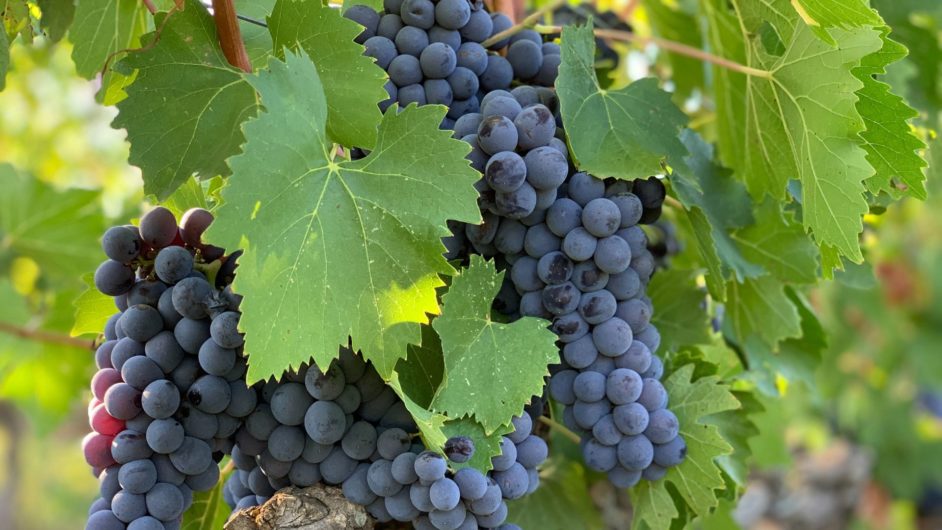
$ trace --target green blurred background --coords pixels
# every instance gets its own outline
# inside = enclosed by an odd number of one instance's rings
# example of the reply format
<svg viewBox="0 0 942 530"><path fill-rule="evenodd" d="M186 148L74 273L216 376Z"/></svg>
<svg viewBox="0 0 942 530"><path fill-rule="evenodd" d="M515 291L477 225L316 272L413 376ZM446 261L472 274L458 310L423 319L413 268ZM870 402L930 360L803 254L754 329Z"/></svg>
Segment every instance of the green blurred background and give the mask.
<svg viewBox="0 0 942 530"><path fill-rule="evenodd" d="M67 41L51 47L38 40L33 46L12 45L11 70L0 98L0 152L2 188L0 195L0 530L82 529L87 508L97 491L97 483L81 457L80 440L87 430L86 407L94 364L85 339L68 337L74 325L72 303L84 289L83 279L100 261L97 239L106 227L139 215L144 204L138 170L128 165L124 134L109 127L116 110L95 103L95 86L75 76ZM716 516L697 525L706 528L827 528L821 518L804 526L784 517L770 520L771 505L800 510L801 494L824 503L820 484L808 486L808 477L839 461L853 477L851 490L841 480L825 477L826 487L852 498L839 507L839 528L941 529L942 479L942 215L940 159L930 171L930 199L924 203L908 200L869 217L865 240L870 265L849 270L811 295L829 337L828 352L821 365L775 365L779 378L756 381L765 411L758 416L761 433L752 440L754 480L739 507L726 500ZM915 125L935 128L942 96L937 85L942 58L939 8L909 12L905 2L882 2L896 19L897 35L928 49L894 66L887 79L924 112ZM613 79L623 80L659 71L663 63L654 50L612 45L619 59L611 65ZM591 495L609 528L625 527L627 514L624 496L595 483ZM711 119L708 111L700 110L694 121L708 136ZM635 30L644 34L647 11L637 11ZM933 136L931 157L942 159L942 142ZM621 3L598 5L600 10L625 8Z"/></svg>

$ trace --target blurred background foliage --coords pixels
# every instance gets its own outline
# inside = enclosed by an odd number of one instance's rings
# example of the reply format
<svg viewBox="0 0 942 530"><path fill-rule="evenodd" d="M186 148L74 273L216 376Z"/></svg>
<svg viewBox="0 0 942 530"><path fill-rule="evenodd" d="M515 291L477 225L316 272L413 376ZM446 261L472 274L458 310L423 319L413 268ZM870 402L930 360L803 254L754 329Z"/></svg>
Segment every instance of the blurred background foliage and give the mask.
<svg viewBox="0 0 942 530"><path fill-rule="evenodd" d="M942 2L935 0L873 0L894 30L893 36L911 48L910 57L894 65L885 78L922 113L914 123L931 137L928 201L906 201L869 216L865 237L869 266L853 267L808 295L827 332L828 347L821 363L790 366L768 358L780 374L773 380L751 380L744 374L742 384L759 388L756 420L760 433L751 439L753 480L740 503L727 499L714 516L694 524L702 529L763 528L942 529L942 297L942 141L935 136L942 107ZM82 459L79 443L87 430L85 404L89 398L88 381L94 371L89 337L71 338L73 301L84 289L82 278L99 262L98 239L105 227L139 215L143 202L139 172L128 164L124 134L109 127L116 110L95 103L96 86L75 76L67 40L53 46L38 38L29 46L14 40L5 91L0 92L0 252L0 528L13 530L80 529L98 486ZM707 69L695 61L659 54L655 48L613 43L605 48L599 67L615 86L648 75L659 75L692 117L691 125L710 138L713 113L699 88L710 82ZM588 527L624 528L630 513L627 496L587 473L577 462L557 461L539 495L555 497ZM599 0L597 25L623 25L618 17L633 8L633 30L700 46L695 0ZM564 24L589 13L581 6L556 14L551 23ZM678 225L675 260L683 263L686 227ZM554 440L565 452L568 441Z"/></svg>

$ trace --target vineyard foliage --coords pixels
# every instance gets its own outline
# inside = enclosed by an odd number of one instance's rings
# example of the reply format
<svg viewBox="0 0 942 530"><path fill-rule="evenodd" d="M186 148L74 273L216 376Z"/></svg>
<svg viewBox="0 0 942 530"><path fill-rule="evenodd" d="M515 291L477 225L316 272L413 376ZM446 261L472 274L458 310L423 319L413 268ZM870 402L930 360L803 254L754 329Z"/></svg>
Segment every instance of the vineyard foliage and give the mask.
<svg viewBox="0 0 942 530"><path fill-rule="evenodd" d="M936 334L928 331L910 353L894 338L908 322L862 288L874 286L873 258L888 259L903 269L918 258L883 248L871 238L887 211L932 198L942 152L937 136L942 95L937 85L941 52L932 24L942 22L942 7L933 2L866 0L641 0L633 33L606 30L591 18L559 28L537 25L562 47L557 90L570 156L579 171L626 180L657 175L669 186L665 211L684 247L648 286L666 369L663 381L688 448L686 460L659 482L644 482L631 490L635 529L679 528L727 509L764 453L753 454L760 424L796 386L816 396L834 396L853 387L867 406L835 412L842 428L903 458L876 471L897 495L912 497L942 472L937 443L922 444L913 424L891 429L867 424L873 415L904 418L907 399L887 399L862 376L837 370L834 350L855 340L844 319L852 306L877 308L862 321L885 323L893 331L869 352L875 364L899 368L923 387L937 386L939 365L930 353ZM117 110L111 127L127 132L128 162L139 169L146 200L180 214L192 207L209 208L217 218L206 239L229 249L244 248L233 290L246 297L241 307L249 383L277 377L310 361L326 366L349 341L399 395L431 448L458 434L473 438L478 452L467 465L486 471L515 415L537 394L559 357L554 334L536 317L506 323L490 309L504 279L494 262L475 255L465 267L442 256L450 221L480 224L476 171L467 163L468 146L438 127L448 110L435 104L379 111L387 76L354 40L361 27L319 0L239 0L235 4L252 72L230 65L211 12L197 0L42 0L4 2L0 48L0 85L18 83L17 48L70 46L75 74L98 84L97 101ZM31 175L39 168L0 164L0 324L34 332L71 331L72 339L42 343L0 329L0 396L21 403L46 431L54 427L87 383L90 345L114 310L113 302L89 286L100 257L97 237L111 224L124 224L145 211L135 198L102 214L102 194ZM602 527L583 486L598 478L584 468L572 441L555 432L542 489L510 506L512 521L526 528ZM649 60L651 76L627 81L627 74L603 71L598 46L653 42L632 52ZM217 489L200 495L184 520L184 529L219 528L227 513ZM909 313L935 315L937 304L924 300Z"/></svg>

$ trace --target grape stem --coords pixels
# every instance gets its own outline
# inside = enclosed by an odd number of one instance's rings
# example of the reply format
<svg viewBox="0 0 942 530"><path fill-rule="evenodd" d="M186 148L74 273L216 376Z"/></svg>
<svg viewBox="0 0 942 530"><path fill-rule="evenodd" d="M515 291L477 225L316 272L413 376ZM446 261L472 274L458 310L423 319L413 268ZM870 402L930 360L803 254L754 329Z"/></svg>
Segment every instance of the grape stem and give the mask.
<svg viewBox="0 0 942 530"><path fill-rule="evenodd" d="M230 64L246 72L252 73L252 69L241 34L234 6L233 0L212 0L213 16L217 31L220 44L227 59Z"/></svg>
<svg viewBox="0 0 942 530"><path fill-rule="evenodd" d="M766 79L772 79L772 71L760 69L747 66L728 59L711 54L698 48L674 41L653 36L641 36L629 31L610 29L594 29L594 35L602 39L627 42L642 45L653 44L666 51L700 60L733 71L754 77ZM532 28L541 33L557 34L562 31L562 26L536 25Z"/></svg>
<svg viewBox="0 0 942 530"><path fill-rule="evenodd" d="M673 197L669 196L666 196L664 202L667 205L675 209L682 210L686 210L682 203Z"/></svg>
<svg viewBox="0 0 942 530"><path fill-rule="evenodd" d="M15 325L5 322L0 322L0 332L19 337L25 339L44 343L60 345L90 350L94 349L94 341L70 336L65 334L48 331Z"/></svg>
<svg viewBox="0 0 942 530"><path fill-rule="evenodd" d="M158 10L152 0L142 0L142 2L145 7L152 15L156 14Z"/></svg>
<svg viewBox="0 0 942 530"><path fill-rule="evenodd" d="M577 434L561 424L552 419L545 416L541 416L537 419L542 423L557 431L562 435L577 444L581 442L581 438Z"/></svg>
<svg viewBox="0 0 942 530"><path fill-rule="evenodd" d="M492 36L481 43L483 47L487 48L524 30L535 25L538 20L545 14L556 10L565 4L568 0L554 0L554 1L538 9L513 26Z"/></svg>

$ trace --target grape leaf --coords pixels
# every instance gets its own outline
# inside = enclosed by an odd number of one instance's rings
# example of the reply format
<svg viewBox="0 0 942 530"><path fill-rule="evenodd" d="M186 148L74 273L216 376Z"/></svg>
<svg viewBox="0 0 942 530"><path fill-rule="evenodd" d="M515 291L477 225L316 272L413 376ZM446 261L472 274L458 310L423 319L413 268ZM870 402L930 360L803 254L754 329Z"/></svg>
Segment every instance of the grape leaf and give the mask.
<svg viewBox="0 0 942 530"><path fill-rule="evenodd" d="M218 43L213 19L199 3L189 0L184 10L156 16L158 26L164 25L164 17L169 16L157 43L143 51L133 53L121 62L127 67L138 69L137 78L127 89L128 97L116 105L120 111L113 123L114 128L126 128L131 146L129 161L142 169L145 192L164 199L194 174L206 178L230 173L224 159L238 152L243 136L240 125L256 112L256 95L241 73L229 65Z"/></svg>
<svg viewBox="0 0 942 530"><path fill-rule="evenodd" d="M217 484L211 490L195 493L193 497L193 503L183 516L181 530L217 530L222 528L228 520L231 510L224 501L223 492L224 485L229 473L223 472Z"/></svg>
<svg viewBox="0 0 942 530"><path fill-rule="evenodd" d="M800 317L797 309L786 295L784 285L769 275L756 279L747 279L743 283L729 282L727 288L726 317L724 321L724 331L731 336L741 345L753 334L773 349L782 339L801 337Z"/></svg>
<svg viewBox="0 0 942 530"><path fill-rule="evenodd" d="M679 517L680 513L667 488L668 481L677 490L685 505L684 509L697 514L705 514L718 505L716 490L726 489L726 485L716 461L720 457L731 454L733 449L723 438L718 427L710 423L710 417L723 412L738 409L741 405L725 384L721 383L717 376L709 376L693 379L695 365L686 363L663 380L669 394L669 406L679 419L681 435L685 438L688 449L686 459L678 466L669 470L665 478L657 482L644 481L630 490L632 503L635 509L633 528L641 528L642 523L653 529L669 529L671 520Z"/></svg>
<svg viewBox="0 0 942 530"><path fill-rule="evenodd" d="M682 345L705 344L710 342L708 317L702 306L705 300L705 294L696 287L696 271L677 269L667 269L656 272L647 290L654 307L651 323L656 326L662 338L660 348L662 352L673 351Z"/></svg>
<svg viewBox="0 0 942 530"><path fill-rule="evenodd" d="M239 22L240 30L251 64L257 68L263 68L272 52L272 38L268 28L245 20L240 18ZM266 18L271 14L276 0L235 0L235 7L240 16L249 17L264 24Z"/></svg>
<svg viewBox="0 0 942 530"><path fill-rule="evenodd" d="M403 388L407 390L410 397L423 407L429 408L440 385L444 374L444 364L441 343L438 335L430 325L422 325L421 338L421 345L409 344L408 349L408 356L397 363L396 370Z"/></svg>
<svg viewBox="0 0 942 530"><path fill-rule="evenodd" d="M176 217L180 218L185 212L191 208L198 208L209 209L209 205L201 181L196 178L189 178L169 196L160 204L173 212Z"/></svg>
<svg viewBox="0 0 942 530"><path fill-rule="evenodd" d="M669 94L659 89L655 78L642 79L618 90L603 90L599 85L594 66L595 44L591 19L585 26L566 26L562 33L562 60L556 85L568 140L576 164L580 169L602 177L610 176L625 179L632 179L662 172L661 163L668 157L672 165L681 163L686 150L677 137L687 118L673 103Z"/></svg>
<svg viewBox="0 0 942 530"><path fill-rule="evenodd" d="M446 439L456 436L468 436L474 443L475 450L471 459L462 465L449 461L450 467L455 470L467 467L473 467L484 473L492 469L491 459L501 454L500 443L503 437L513 430L513 425L503 426L495 431L487 433L482 425L471 416L458 419L449 419L442 428Z"/></svg>
<svg viewBox="0 0 942 530"><path fill-rule="evenodd" d="M854 75L864 84L857 92L858 97L857 108L867 128L861 134L868 161L877 172L865 181L868 190L876 195L883 190L895 196L900 195L899 187L907 194L920 199L926 198L923 170L927 163L916 153L927 146L913 131L908 122L919 115L902 98L890 92L890 86L877 78L885 73L887 66L906 57L906 48L888 37L889 28L883 28L882 39L883 47L877 52L864 57L860 66L853 70Z"/></svg>
<svg viewBox="0 0 942 530"><path fill-rule="evenodd" d="M83 0L78 3L74 16L74 21L69 31L70 40L73 44L72 58L78 74L87 79L91 79L101 71L109 57L116 52L129 49L136 46L140 37L146 29L148 13L143 2L139 0ZM178 81L185 78L182 74Z"/></svg>
<svg viewBox="0 0 942 530"><path fill-rule="evenodd" d="M543 466L540 473L540 487L533 493L524 497L507 503L509 511L507 521L515 524L521 528L545 530L600 530L605 528L598 509L589 493L589 481L584 467L574 460L553 459Z"/></svg>
<svg viewBox="0 0 942 530"><path fill-rule="evenodd" d="M469 146L437 128L445 112L441 106L411 107L384 115L375 149L365 159L338 162L331 157L332 145L326 134L327 104L314 63L304 55L288 53L286 62L271 58L269 70L247 79L261 94L266 112L245 124L245 152L229 160L233 173L222 193L224 202L207 237L230 249L247 244L234 288L247 296L242 306L250 382L278 374L311 358L324 367L337 355L338 347L352 337L354 350L359 350L387 380L399 359L406 356L406 345L420 343L420 324L439 311L435 289L444 284L438 275L454 272L442 256L444 247L439 238L449 235L446 218L475 223L481 221L473 185L480 175L464 160Z"/></svg>
<svg viewBox="0 0 942 530"><path fill-rule="evenodd" d="M559 363L559 353L555 344L556 336L542 319L525 317L507 325L490 320L491 305L501 286L504 273L497 273L493 263L473 254L469 266L453 279L447 294L443 296L442 315L433 321L432 326L439 334L444 354L444 376L431 407L457 418L473 414L488 434L508 424L513 416L518 415L532 396L541 394L545 376L549 375L548 364Z"/></svg>
<svg viewBox="0 0 942 530"><path fill-rule="evenodd" d="M825 29L830 28L842 28L846 29L863 26L881 26L883 22L879 15L875 12L864 2L860 0L792 0L791 4L803 21L813 29L817 36L832 46L838 44Z"/></svg>
<svg viewBox="0 0 942 530"><path fill-rule="evenodd" d="M756 208L756 223L737 231L733 236L746 259L761 266L780 281L799 283L813 283L817 282L818 259L819 253L817 248L804 232L800 224L794 221L790 213L781 213L779 203L768 198Z"/></svg>
<svg viewBox="0 0 942 530"><path fill-rule="evenodd" d="M669 4L660 0L641 0L644 8L654 32L662 38L676 42L680 42L697 49L702 45L703 39L702 31L694 14L686 12L683 6ZM699 60L674 53L661 54L670 66L670 78L676 86L675 92L675 100L679 102L691 95L695 89L700 89L706 86L705 63Z"/></svg>
<svg viewBox="0 0 942 530"><path fill-rule="evenodd" d="M714 149L695 132L686 128L679 136L690 154L685 159L685 165L672 173L671 182L678 197L688 212L700 253L708 267L707 284L712 296L720 300L725 299L724 284L731 271L740 282L743 278L760 276L764 271L761 267L747 260L736 243L729 234L730 230L752 224L751 200L745 187L732 176L731 171L715 163ZM715 197L724 197L724 201L716 201Z"/></svg>
<svg viewBox="0 0 942 530"><path fill-rule="evenodd" d="M99 201L100 193L96 191L78 190L58 190L29 175L20 172L7 164L0 164L0 186L4 190L0 198L0 263L8 264L16 257L28 257L40 265L43 273L68 282L75 282L80 275L96 267L103 257L95 251L104 224Z"/></svg>
<svg viewBox="0 0 942 530"><path fill-rule="evenodd" d="M339 11L319 2L296 0L279 0L268 20L276 54L281 57L284 48L301 48L312 58L320 75L329 109L327 127L329 137L341 145L373 148L377 137L376 128L382 116L377 105L388 97L383 86L387 78L385 72L374 63L373 59L363 55L364 47L353 40L362 30L362 26L341 16Z"/></svg>
<svg viewBox="0 0 942 530"><path fill-rule="evenodd" d="M75 4L74 0L37 0L37 4L41 10L40 27L45 31L48 38L53 42L57 42L64 37L75 16Z"/></svg>
<svg viewBox="0 0 942 530"><path fill-rule="evenodd" d="M868 211L863 181L875 174L858 142L865 125L856 108L856 92L864 85L851 73L863 57L881 48L879 33L874 29L829 30L840 46L833 47L819 40L787 5L787 0L769 0L763 4L732 1L738 15L729 13L726 0L711 0L703 4L711 25L710 42L715 53L754 69L750 75L724 68L714 68L716 83L719 146L725 162L743 178L754 197L770 194L783 199L788 181L795 178L800 182L804 224L821 246L832 246L853 261L863 260L857 237L862 230L861 216ZM781 39L785 49L780 55L768 54L762 42L751 38L761 25L769 25Z"/></svg>
<svg viewBox="0 0 942 530"><path fill-rule="evenodd" d="M763 413L765 409L752 391L740 390L735 390L731 392L742 406L738 409L725 411L709 417L706 421L718 427L723 439L729 443L733 449L731 454L720 456L717 460L718 465L738 486L745 486L749 476L750 465L748 461L752 454L748 439L758 436L760 432L753 420L752 416Z"/></svg>
<svg viewBox="0 0 942 530"><path fill-rule="evenodd" d="M76 336L90 334L97 335L103 332L108 319L117 311L113 298L98 291L94 286L93 273L83 275L82 280L86 287L84 291L77 297L73 303L75 310L74 322L70 334Z"/></svg>

